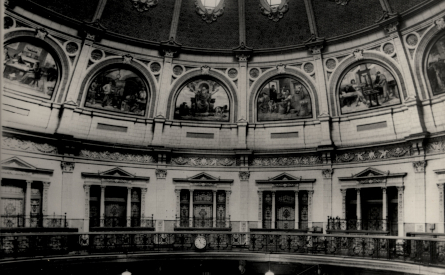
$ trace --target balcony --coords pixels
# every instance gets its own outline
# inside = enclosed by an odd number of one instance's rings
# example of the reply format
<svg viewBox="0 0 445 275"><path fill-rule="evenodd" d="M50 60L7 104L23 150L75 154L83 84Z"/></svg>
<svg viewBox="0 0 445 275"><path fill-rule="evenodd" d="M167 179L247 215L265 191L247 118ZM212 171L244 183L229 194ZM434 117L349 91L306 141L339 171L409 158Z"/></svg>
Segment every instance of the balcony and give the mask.
<svg viewBox="0 0 445 275"><path fill-rule="evenodd" d="M89 221L90 227L90 231L96 232L99 231L116 231L121 230L125 231L142 230L154 230L154 225L155 225L153 217L143 218L136 217L132 217L128 219L124 217L108 216L103 216L102 218L98 217L90 217Z"/></svg>
<svg viewBox="0 0 445 275"><path fill-rule="evenodd" d="M1 227L6 228L21 228L25 227L36 228L68 228L68 222L66 218L66 214L64 215L51 215L33 214L29 216L23 215L4 215L0 216L1 222L0 220Z"/></svg>
<svg viewBox="0 0 445 275"><path fill-rule="evenodd" d="M338 233L361 233L372 234L389 235L396 236L398 232L397 229L398 224L395 222L389 221L385 219L341 219L338 217L334 218L328 216L327 227L327 232Z"/></svg>
<svg viewBox="0 0 445 275"><path fill-rule="evenodd" d="M209 230L231 230L230 216L227 218L220 219L206 218L197 218L195 217L191 219L187 217L176 218L175 226L175 230L204 230L202 229Z"/></svg>

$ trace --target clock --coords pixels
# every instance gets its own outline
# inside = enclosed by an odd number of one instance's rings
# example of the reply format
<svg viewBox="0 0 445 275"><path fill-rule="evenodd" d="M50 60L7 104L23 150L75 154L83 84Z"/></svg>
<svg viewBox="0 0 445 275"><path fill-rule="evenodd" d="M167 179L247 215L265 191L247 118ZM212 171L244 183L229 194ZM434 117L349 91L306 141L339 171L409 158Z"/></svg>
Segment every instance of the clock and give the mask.
<svg viewBox="0 0 445 275"><path fill-rule="evenodd" d="M203 237L205 236L197 236L195 239L194 244L197 249L201 250L205 248L207 244L207 242L205 238Z"/></svg>

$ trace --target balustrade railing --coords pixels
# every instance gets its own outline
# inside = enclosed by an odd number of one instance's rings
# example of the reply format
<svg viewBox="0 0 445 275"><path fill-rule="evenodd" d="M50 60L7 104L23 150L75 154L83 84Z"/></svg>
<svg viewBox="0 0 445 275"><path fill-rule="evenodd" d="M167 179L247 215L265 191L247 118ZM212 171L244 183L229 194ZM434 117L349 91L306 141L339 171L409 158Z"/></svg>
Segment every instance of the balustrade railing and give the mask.
<svg viewBox="0 0 445 275"><path fill-rule="evenodd" d="M295 221L293 218L292 220L288 219L289 220L279 220L275 221L275 225L274 229L279 229L290 230L295 229ZM272 229L272 221L270 220L263 220L262 223L263 229ZM308 222L306 221L304 222L299 222L298 225L298 229L308 229Z"/></svg>
<svg viewBox="0 0 445 275"><path fill-rule="evenodd" d="M102 253L126 253L195 251L194 240L198 235L203 236L207 242L205 249L209 251L226 253L232 251L236 252L305 254L331 256L364 258L372 260L385 260L423 264L445 267L445 239L432 239L408 238L381 236L334 235L287 233L250 233L228 232L168 232L160 233L143 231L145 232L70 233L10 234L6 233L0 234L0 258L54 256L68 256Z"/></svg>
<svg viewBox="0 0 445 275"><path fill-rule="evenodd" d="M36 214L32 214L28 216L24 215L0 215L0 227L14 228L19 227L28 227L39 228L43 227L48 228L61 228L68 227L67 218L66 220L66 215L48 215Z"/></svg>
<svg viewBox="0 0 445 275"><path fill-rule="evenodd" d="M176 220L175 227L186 228L230 228L231 226L230 221L230 217L221 219L221 218L216 219L210 218L197 218L195 217L191 219L187 217L179 217L181 218L176 218ZM191 227L190 224L190 219L191 221Z"/></svg>
<svg viewBox="0 0 445 275"><path fill-rule="evenodd" d="M385 219L340 219L339 217L335 218L331 217L328 217L327 228L329 230L357 230L380 231L391 231L395 224Z"/></svg>
<svg viewBox="0 0 445 275"><path fill-rule="evenodd" d="M99 217L90 217L89 222L90 220L90 227L111 227L116 228L121 227L139 227L143 228L148 227L154 227L154 221L153 216L151 217L142 218L138 217L131 217L129 220L125 217L107 216L105 216L101 218ZM127 222L129 221L130 222L129 226L128 226Z"/></svg>

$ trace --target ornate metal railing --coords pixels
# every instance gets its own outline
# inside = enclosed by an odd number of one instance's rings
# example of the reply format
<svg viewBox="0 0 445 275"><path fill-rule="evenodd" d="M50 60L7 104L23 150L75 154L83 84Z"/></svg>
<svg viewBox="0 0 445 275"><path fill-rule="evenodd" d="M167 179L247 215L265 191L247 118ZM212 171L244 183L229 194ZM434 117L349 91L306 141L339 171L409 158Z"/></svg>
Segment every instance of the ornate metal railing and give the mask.
<svg viewBox="0 0 445 275"><path fill-rule="evenodd" d="M340 219L339 217L335 218L328 216L327 229L330 230L358 230L381 231L390 231L394 224L388 220L378 219Z"/></svg>
<svg viewBox="0 0 445 275"><path fill-rule="evenodd" d="M190 220L188 217L184 217L176 218L176 219L175 227L184 228L230 228L231 226L230 220L230 216L227 218L214 220L213 218L195 218L197 217L192 218L192 226L190 226ZM215 221L215 225L214 227L214 223Z"/></svg>
<svg viewBox="0 0 445 275"><path fill-rule="evenodd" d="M275 221L275 229L286 229L290 230L295 229L295 220L291 219L293 220L281 220ZM270 220L263 220L262 223L263 229L271 229L272 227L272 221ZM299 222L298 225L298 229L308 229L308 223L307 221L305 222Z"/></svg>
<svg viewBox="0 0 445 275"><path fill-rule="evenodd" d="M51 233L31 234L0 234L0 258L23 257L56 256L64 255L71 257L76 254L80 255L102 253L125 253L195 251L194 240L199 235L204 236L207 241L206 250L216 252L220 251L226 253L231 251L240 252L304 254L362 258L378 260L387 260L445 267L445 240L439 239L428 239L375 236L305 234L291 233L255 233L221 232L169 232L161 233L145 232L82 233L71 233L55 234Z"/></svg>
<svg viewBox="0 0 445 275"><path fill-rule="evenodd" d="M154 221L153 216L151 217L142 218L138 217L131 217L128 221L126 217L104 216L103 218L95 217L90 217L90 227L111 227L115 228L122 227L154 227ZM128 222L130 222L130 226L126 226Z"/></svg>
<svg viewBox="0 0 445 275"><path fill-rule="evenodd" d="M49 228L57 228L68 227L66 215L50 215L34 214L29 215L31 216L19 215L4 215L0 216L0 227L14 228L19 227L31 227L38 228L42 227Z"/></svg>

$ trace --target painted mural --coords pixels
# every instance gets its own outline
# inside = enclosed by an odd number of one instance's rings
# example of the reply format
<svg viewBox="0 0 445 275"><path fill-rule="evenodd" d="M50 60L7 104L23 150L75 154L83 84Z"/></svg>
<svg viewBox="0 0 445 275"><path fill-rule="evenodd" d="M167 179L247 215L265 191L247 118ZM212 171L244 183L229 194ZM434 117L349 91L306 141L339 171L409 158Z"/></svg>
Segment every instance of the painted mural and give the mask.
<svg viewBox="0 0 445 275"><path fill-rule="evenodd" d="M267 82L261 89L257 99L257 117L258 121L273 121L293 119L308 118L312 118L312 103L311 98L305 86L299 81L295 79L287 77L277 77Z"/></svg>
<svg viewBox="0 0 445 275"><path fill-rule="evenodd" d="M230 118L230 104L226 89L217 82L207 79L197 79L186 84L180 91L176 100L175 107L174 119L184 120L217 121L228 122Z"/></svg>
<svg viewBox="0 0 445 275"><path fill-rule="evenodd" d="M389 106L401 103L399 88L392 74L386 69L378 64L368 63L363 63L352 68L348 71L342 80L339 89L339 99L341 111L342 114L364 111L375 108Z"/></svg>
<svg viewBox="0 0 445 275"><path fill-rule="evenodd" d="M94 78L88 88L85 105L87 107L137 115L145 115L147 104L150 98L149 90L143 80L132 70L116 68L112 68L101 72Z"/></svg>
<svg viewBox="0 0 445 275"><path fill-rule="evenodd" d="M4 46L4 67L3 78L5 81L5 88L15 89L20 91L47 98L51 98L54 92L59 76L58 68L55 61L54 57L45 49L32 43L24 42L17 42Z"/></svg>
<svg viewBox="0 0 445 275"><path fill-rule="evenodd" d="M428 55L427 66L427 73L428 79L430 83L433 95L436 95L445 93L445 36L442 36L432 47Z"/></svg>

